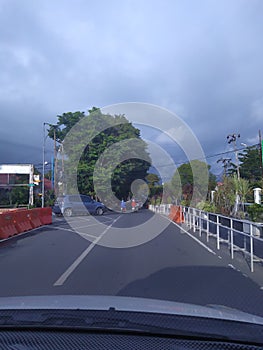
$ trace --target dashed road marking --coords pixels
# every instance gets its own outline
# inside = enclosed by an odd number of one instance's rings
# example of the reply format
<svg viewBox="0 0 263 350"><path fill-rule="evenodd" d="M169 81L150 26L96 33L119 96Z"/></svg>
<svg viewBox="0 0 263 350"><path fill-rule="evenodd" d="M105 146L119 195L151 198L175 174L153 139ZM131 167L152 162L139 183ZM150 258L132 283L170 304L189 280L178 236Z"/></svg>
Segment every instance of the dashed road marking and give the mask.
<svg viewBox="0 0 263 350"><path fill-rule="evenodd" d="M112 226L121 216L120 214L112 223L112 224L107 227L101 234L101 235L96 238L88 247L68 268L58 279L53 285L54 286L60 286L64 284L67 279L74 271L78 266L90 252L95 246L99 241Z"/></svg>

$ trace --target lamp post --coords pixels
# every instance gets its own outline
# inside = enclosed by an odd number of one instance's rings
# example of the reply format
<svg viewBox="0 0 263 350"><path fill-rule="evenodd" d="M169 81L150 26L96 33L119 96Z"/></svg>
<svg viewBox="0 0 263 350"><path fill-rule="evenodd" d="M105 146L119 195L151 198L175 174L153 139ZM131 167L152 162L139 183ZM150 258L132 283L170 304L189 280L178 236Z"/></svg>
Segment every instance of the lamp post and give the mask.
<svg viewBox="0 0 263 350"><path fill-rule="evenodd" d="M54 160L56 163L56 137L55 130L56 126L52 124L45 122L43 124L43 140L42 159L42 206L41 204L42 208L43 208L45 204L45 186L44 182L45 166L48 163L46 162L45 161L45 145L47 136L45 134L45 126L47 125L53 127L54 127ZM55 166L56 168L56 165ZM55 187L54 188L55 190Z"/></svg>
<svg viewBox="0 0 263 350"><path fill-rule="evenodd" d="M44 184L44 180L45 164L45 127L46 123L44 121L43 126L43 141L42 158L42 192L41 205L43 209L44 206L44 191L45 189Z"/></svg>

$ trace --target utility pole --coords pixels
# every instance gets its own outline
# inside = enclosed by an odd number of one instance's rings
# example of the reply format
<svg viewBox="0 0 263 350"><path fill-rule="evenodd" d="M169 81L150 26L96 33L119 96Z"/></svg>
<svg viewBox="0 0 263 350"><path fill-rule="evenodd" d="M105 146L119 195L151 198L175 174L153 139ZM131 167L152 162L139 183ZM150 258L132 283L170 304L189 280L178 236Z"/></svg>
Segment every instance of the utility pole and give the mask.
<svg viewBox="0 0 263 350"><path fill-rule="evenodd" d="M45 165L45 127L46 123L44 121L43 126L43 141L42 158L43 156L42 163L42 192L41 190L42 194L41 200L42 204L42 209L44 206L44 194L45 190L44 181Z"/></svg>
<svg viewBox="0 0 263 350"><path fill-rule="evenodd" d="M219 158L221 159L217 160L217 163L221 162L223 163L224 171L224 176L226 176L226 171L231 159L229 158Z"/></svg>
<svg viewBox="0 0 263 350"><path fill-rule="evenodd" d="M234 142L234 148L236 161L237 173L237 177L239 181L240 179L240 172L239 161L238 157L237 146L236 142L237 138L240 138L240 134L230 134L227 136L228 142L229 144L233 142Z"/></svg>
<svg viewBox="0 0 263 350"><path fill-rule="evenodd" d="M61 143L62 157L62 194L64 195L65 190L64 183L65 180L64 175L64 163L65 165L64 160L64 151L63 142Z"/></svg>
<svg viewBox="0 0 263 350"><path fill-rule="evenodd" d="M53 136L54 142L54 168L55 166L54 173L54 191L56 195L56 160L56 153L56 125L51 124L46 122L44 122L43 125L43 145L42 158L43 156L42 163L42 208L44 207L45 203L45 197L44 199L45 193L44 177L45 173L45 165L47 164L45 161L45 144L47 136L45 134L46 125L47 125L54 128L54 138Z"/></svg>
<svg viewBox="0 0 263 350"><path fill-rule="evenodd" d="M260 158L260 165L261 175L263 178L263 160L262 145L261 130L259 130L259 142Z"/></svg>
<svg viewBox="0 0 263 350"><path fill-rule="evenodd" d="M57 194L57 158L56 141L56 128L53 124L52 127L53 125L53 131L54 135L53 140L54 138L54 191L56 197Z"/></svg>
<svg viewBox="0 0 263 350"><path fill-rule="evenodd" d="M240 134L230 134L227 136L228 142L229 144L233 142L234 144L234 149L236 161L237 172L238 184L240 181L240 175L239 162L237 148L237 142L236 144L237 138L240 138ZM240 199L239 193L237 189L236 192L236 197L234 209L234 214L236 215L238 210Z"/></svg>

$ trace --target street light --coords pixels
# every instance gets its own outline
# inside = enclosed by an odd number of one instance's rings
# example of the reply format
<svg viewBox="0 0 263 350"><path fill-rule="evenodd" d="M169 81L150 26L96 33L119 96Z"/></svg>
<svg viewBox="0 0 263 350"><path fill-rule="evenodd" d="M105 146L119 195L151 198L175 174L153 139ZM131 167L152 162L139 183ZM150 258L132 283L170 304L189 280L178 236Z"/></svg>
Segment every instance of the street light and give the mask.
<svg viewBox="0 0 263 350"><path fill-rule="evenodd" d="M46 125L56 127L55 125L45 122L43 124L43 141L42 158L42 198L41 205L43 209L45 200L44 198L45 194L45 186L44 182L45 166L46 165L49 163L45 161L45 147L46 139L48 135L46 137L45 132L45 127ZM54 132L54 143L55 141L55 130ZM56 155L57 154L54 154L54 158ZM54 148L55 150L55 145Z"/></svg>
<svg viewBox="0 0 263 350"><path fill-rule="evenodd" d="M45 125L48 124L44 122L43 125L43 142L42 157L42 194L41 203L42 209L44 206L44 194L45 188L44 181L45 165L45 143L46 139L45 134Z"/></svg>

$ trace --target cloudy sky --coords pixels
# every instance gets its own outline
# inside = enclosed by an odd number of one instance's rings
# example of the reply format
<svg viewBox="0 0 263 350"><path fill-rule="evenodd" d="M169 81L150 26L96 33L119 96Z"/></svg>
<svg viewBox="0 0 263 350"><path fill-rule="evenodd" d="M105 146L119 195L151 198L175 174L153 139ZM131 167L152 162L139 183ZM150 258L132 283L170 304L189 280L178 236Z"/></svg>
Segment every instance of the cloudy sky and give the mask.
<svg viewBox="0 0 263 350"><path fill-rule="evenodd" d="M187 123L200 141L205 154L210 155L230 150L225 137L231 133L241 133L240 141L250 145L258 142L258 130L263 128L263 19L263 0L121 0L117 1L61 0L0 0L0 112L1 118L0 141L0 163L41 163L42 133L43 122L55 123L57 115L70 111L85 111L93 106L101 107L122 102L145 102L163 107L177 114ZM208 159L218 171L215 165L218 157ZM164 147L169 147L169 141L161 139Z"/></svg>

